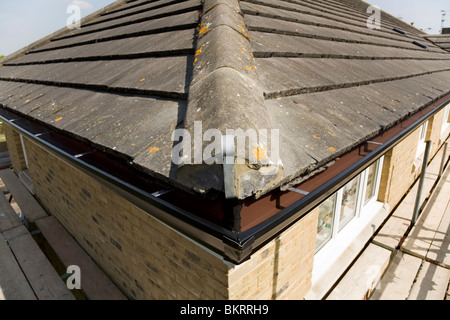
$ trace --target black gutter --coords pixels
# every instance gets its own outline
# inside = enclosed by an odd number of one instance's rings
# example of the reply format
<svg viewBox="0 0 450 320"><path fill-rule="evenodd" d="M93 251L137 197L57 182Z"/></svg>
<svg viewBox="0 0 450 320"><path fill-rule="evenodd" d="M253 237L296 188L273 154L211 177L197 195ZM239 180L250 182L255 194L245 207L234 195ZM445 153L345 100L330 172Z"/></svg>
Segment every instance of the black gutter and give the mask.
<svg viewBox="0 0 450 320"><path fill-rule="evenodd" d="M147 214L159 220L172 228L218 253L222 255L225 252L230 252L235 250L227 247L229 242L233 243L232 239L236 238L235 233L187 212L129 183L118 178L107 172L87 163L81 159L75 154L73 155L50 143L45 140L46 135L41 133L35 134L15 123L20 119L19 121L32 122L22 117L18 118L16 114L0 108L0 117L4 122L13 127L22 134L43 147L56 156L65 160L74 165L79 169L93 178L99 180L121 196L141 209ZM235 264L239 261L233 261Z"/></svg>
<svg viewBox="0 0 450 320"><path fill-rule="evenodd" d="M220 255L226 260L238 265L250 258L252 254L292 225L301 219L308 213L351 180L362 172L407 137L427 120L441 110L450 101L450 97L438 106L378 148L296 202L269 219L246 231L238 233L223 228L187 212L132 185L64 151L18 125L12 119L16 119L18 115L0 108L0 118L23 134L44 147L55 155L60 157L75 165L93 178L100 179L116 192L151 216L159 220L179 232L210 249ZM24 121L30 121L20 117Z"/></svg>

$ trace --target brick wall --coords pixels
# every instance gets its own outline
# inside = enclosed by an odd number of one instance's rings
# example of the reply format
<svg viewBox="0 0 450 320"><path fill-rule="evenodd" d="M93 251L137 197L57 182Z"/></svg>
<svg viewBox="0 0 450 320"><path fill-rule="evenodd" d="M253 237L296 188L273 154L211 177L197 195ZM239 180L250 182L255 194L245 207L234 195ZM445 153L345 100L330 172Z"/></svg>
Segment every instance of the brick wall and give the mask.
<svg viewBox="0 0 450 320"><path fill-rule="evenodd" d="M420 127L385 155L378 201L388 203L391 208L394 208L406 193L414 182L420 176L421 161L415 161L417 148L419 143ZM432 147L430 155L430 160L436 154L442 144L440 137L442 127L444 119L444 109L429 119L427 132L425 140L432 140Z"/></svg>
<svg viewBox="0 0 450 320"><path fill-rule="evenodd" d="M254 254L250 260L236 267L227 264L218 256L182 236L125 200L108 188L70 164L56 157L33 142L25 138L25 143L31 175L37 196L49 212L56 216L87 252L113 280L130 299L290 299L301 299L309 289L312 270L317 224L317 213L312 213Z"/></svg>
<svg viewBox="0 0 450 320"><path fill-rule="evenodd" d="M197 247L177 233L166 227L125 200L100 183L66 162L56 157L30 141L26 141L31 176L35 186L36 194L49 212L55 215L87 252L113 280L130 299L210 299L226 297L226 273L228 268L216 257Z"/></svg>
<svg viewBox="0 0 450 320"><path fill-rule="evenodd" d="M3 126L7 143L11 164L15 171L19 172L26 169L26 165L19 134L15 131L10 126L3 122Z"/></svg>
<svg viewBox="0 0 450 320"><path fill-rule="evenodd" d="M303 299L306 294L310 289L314 255L315 251L318 217L318 210L314 210L301 220L284 232L278 237L266 245L253 256L251 260L246 262L230 272L230 299Z"/></svg>
<svg viewBox="0 0 450 320"><path fill-rule="evenodd" d="M386 203L392 208L399 202L408 190L420 173L420 169L414 166L414 161L416 157L416 152L419 140L420 130L418 129L385 155L380 186L379 201Z"/></svg>
<svg viewBox="0 0 450 320"><path fill-rule="evenodd" d="M431 140L432 142L431 157L435 155L437 152L443 141L440 140L441 136L442 127L444 119L444 111L442 111L433 116L429 121L426 138L427 140Z"/></svg>

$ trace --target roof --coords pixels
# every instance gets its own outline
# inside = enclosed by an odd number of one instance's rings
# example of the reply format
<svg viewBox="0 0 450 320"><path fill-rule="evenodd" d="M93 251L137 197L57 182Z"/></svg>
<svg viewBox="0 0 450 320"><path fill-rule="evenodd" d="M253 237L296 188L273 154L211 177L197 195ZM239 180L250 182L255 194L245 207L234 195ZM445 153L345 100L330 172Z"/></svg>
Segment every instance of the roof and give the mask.
<svg viewBox="0 0 450 320"><path fill-rule="evenodd" d="M383 12L381 16L381 30L367 28L368 4L358 0L329 1L291 0L208 0L160 1L137 0L132 2L118 1L113 9L99 13L85 22L79 30L66 30L26 49L26 53L4 58L0 71L0 104L5 108L128 161L129 165L160 180L183 189L206 194L211 191L225 192L226 187L231 188L231 196L241 199L261 195L273 189L283 187L318 169L450 92L450 54L424 37L424 33ZM176 166L171 160L173 147L172 136L175 129L185 128L194 135L196 121L201 121L203 130L220 129L224 135L227 129L280 130L280 162L253 166L245 164L237 165L229 172L220 165L197 164Z"/></svg>
<svg viewBox="0 0 450 320"><path fill-rule="evenodd" d="M435 35L425 36L426 39L432 42L436 45L440 47L445 50L450 52L450 34L444 34L440 35Z"/></svg>

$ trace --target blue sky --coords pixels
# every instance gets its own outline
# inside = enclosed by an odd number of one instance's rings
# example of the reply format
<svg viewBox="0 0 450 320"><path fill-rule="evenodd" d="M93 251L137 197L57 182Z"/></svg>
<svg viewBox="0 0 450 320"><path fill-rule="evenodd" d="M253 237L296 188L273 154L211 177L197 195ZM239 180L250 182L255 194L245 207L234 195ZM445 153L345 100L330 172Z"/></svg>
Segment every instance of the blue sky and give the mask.
<svg viewBox="0 0 450 320"><path fill-rule="evenodd" d="M0 55L8 55L64 27L71 14L67 14L67 8L72 4L77 4L80 8L82 17L90 14L116 1L114 0L0 0Z"/></svg>
<svg viewBox="0 0 450 320"><path fill-rule="evenodd" d="M81 9L81 17L85 16L115 1L116 0L0 0L0 55L8 55L46 36L64 27L70 15L66 11L69 5L74 4L78 4ZM367 0L367 2L377 5L383 10L386 11L396 17L401 17L406 23L415 22L415 26L429 33L435 34L439 33L441 26L441 10L448 10L446 26L450 27L450 0Z"/></svg>

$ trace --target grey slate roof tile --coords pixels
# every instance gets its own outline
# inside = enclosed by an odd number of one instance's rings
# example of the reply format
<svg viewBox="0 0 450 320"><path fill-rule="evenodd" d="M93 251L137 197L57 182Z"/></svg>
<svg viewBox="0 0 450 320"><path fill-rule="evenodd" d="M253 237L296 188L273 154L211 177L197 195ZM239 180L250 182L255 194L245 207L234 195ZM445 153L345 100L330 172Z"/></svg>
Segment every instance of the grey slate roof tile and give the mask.
<svg viewBox="0 0 450 320"><path fill-rule="evenodd" d="M256 59L260 69L261 79L266 95L275 95L284 93L289 94L297 92L303 92L307 93L318 87L328 87L339 86L341 87L353 84L361 83L385 81L389 79L393 79L413 76L431 72L437 72L450 69L449 61L403 60L361 60L355 63L355 60L347 59L322 59L300 58L265 58L267 59Z"/></svg>
<svg viewBox="0 0 450 320"><path fill-rule="evenodd" d="M121 18L129 16L134 15L134 18L137 18L136 14L144 13L147 11L152 10L151 15L144 15L141 17L152 17L169 12L173 12L181 8L185 8L187 0L179 1L181 0L171 0L151 1L147 1L141 2L133 2L118 9L113 12L109 12L104 14L93 22L85 24L85 27L101 24L103 22L114 20L114 21L119 22ZM195 4L197 5L201 3L198 1L193 2L189 0L188 6ZM180 6L179 2L185 2Z"/></svg>
<svg viewBox="0 0 450 320"><path fill-rule="evenodd" d="M129 38L120 39L114 40L114 46L109 42L101 42L48 51L27 54L14 60L14 64L36 63L63 62L78 60L83 60L116 59L130 57L143 57L175 55L182 53L194 53L194 41L195 31L190 29L186 30L174 31Z"/></svg>
<svg viewBox="0 0 450 320"><path fill-rule="evenodd" d="M277 3L267 0L245 0L242 6L245 13L249 15L260 15L265 17L278 19L305 25L351 31L374 37L382 37L391 39L397 41L408 42L409 37L418 40L422 38L419 36L411 35L407 38L395 32L385 24L382 25L381 30L372 30L367 27L367 21L368 15L364 12L363 17L359 18L353 14L339 15L336 9L324 11L320 11L306 7L304 1L301 6L296 4L292 4L288 1L278 1Z"/></svg>
<svg viewBox="0 0 450 320"><path fill-rule="evenodd" d="M128 1L120 6L106 11L100 14L100 15L99 19L104 16L108 16L118 12L120 12L128 10L155 2L154 0L137 0L133 1ZM89 22L88 24L92 23L93 22ZM96 18L96 20L94 22L98 20Z"/></svg>
<svg viewBox="0 0 450 320"><path fill-rule="evenodd" d="M450 51L450 35L446 34L442 35L428 36L423 37L436 45L447 51Z"/></svg>
<svg viewBox="0 0 450 320"><path fill-rule="evenodd" d="M410 41L399 41L392 39L363 34L359 32L313 26L304 24L259 16L247 15L246 20L249 25L250 31L260 31L273 32L281 34L287 34L293 36L300 36L312 38L354 43L373 44L398 48L404 48L414 50L420 50ZM430 51L442 52L441 48L431 48Z"/></svg>
<svg viewBox="0 0 450 320"><path fill-rule="evenodd" d="M112 110L111 114L115 115L114 122L92 140L96 144L109 147L116 151L126 155L133 159L141 154L146 155L159 149L160 144L159 139L167 135L168 132L172 132L173 128L177 126L179 119L179 115L183 115L182 111L185 107L185 103L168 100L161 100L137 97L123 97L119 110ZM153 170L157 172L161 170L157 164L152 163ZM111 97L116 104L117 97ZM128 111L133 109L133 113ZM104 101L102 96L101 101Z"/></svg>
<svg viewBox="0 0 450 320"><path fill-rule="evenodd" d="M389 58L402 59L432 59L449 60L448 54L442 52L427 52L426 56L422 50L380 46L376 44L354 43L350 45L346 42L342 41L333 41L333 39L315 39L307 37L295 37L287 35L263 32L250 32L250 37L255 57L285 56L289 57L309 57L307 56L317 57L332 58L338 56L351 58L370 59L385 59Z"/></svg>
<svg viewBox="0 0 450 320"><path fill-rule="evenodd" d="M128 26L134 26L139 23L162 19L165 18L171 18L176 19L179 14L187 12L198 11L201 7L201 0L189 0L155 9L150 10L140 13L135 14L131 16L119 17L110 21L106 21L99 23L88 25L82 28L74 30L68 34L53 40L57 41L63 39L71 39L69 38L100 32L104 30L113 31L118 28L122 28Z"/></svg>
<svg viewBox="0 0 450 320"><path fill-rule="evenodd" d="M193 131L195 121L202 121L203 129L256 129L280 129L280 162L264 166L236 166L233 183L232 196L243 198L260 195L290 182L317 169L432 102L450 92L450 41L448 37L427 35L382 11L382 30L370 30L366 25L368 4L358 0L183 0L140 0L126 3L100 15L84 24L80 30L69 30L28 50L27 54L5 59L0 71L0 102L1 106L107 152L127 159L132 166L148 174L178 187L203 193L213 190L225 192L222 166L191 165L175 166L171 160L173 131L178 127ZM413 41L426 44L427 50L415 45ZM406 35L395 32L393 28L404 30ZM265 176L263 170L274 172Z"/></svg>
<svg viewBox="0 0 450 320"><path fill-rule="evenodd" d="M58 48L62 47L77 46L82 44L86 44L107 41L114 41L123 38L128 38L151 34L155 34L172 30L187 29L194 30L197 25L199 16L198 11L194 10L193 11L181 14L174 17L172 16L137 23L109 30L105 30L97 32L59 40L51 42L38 48L39 51L44 50Z"/></svg>
<svg viewBox="0 0 450 320"><path fill-rule="evenodd" d="M299 167L297 161L287 161L291 159L299 159L298 154L306 153L312 157L318 162L326 162L344 153L354 146L357 141L365 141L383 128L391 126L431 100L438 98L442 95L442 90L449 90L450 72L444 72L438 74L369 85L314 93L305 94L268 100L267 104L273 127L280 129L280 136L284 138L281 143L283 147L280 151L284 166L285 176L285 182L289 182L307 169L310 164L306 161Z"/></svg>
<svg viewBox="0 0 450 320"><path fill-rule="evenodd" d="M18 78L24 80L47 81L47 82L71 84L82 86L101 86L112 88L120 88L124 90L160 91L168 95L172 93L182 94L186 93L186 73L188 62L194 61L188 56L177 56L173 57L166 57L101 61L86 61L31 65L15 66L5 66L0 69L0 78ZM192 63L188 66L191 67Z"/></svg>

